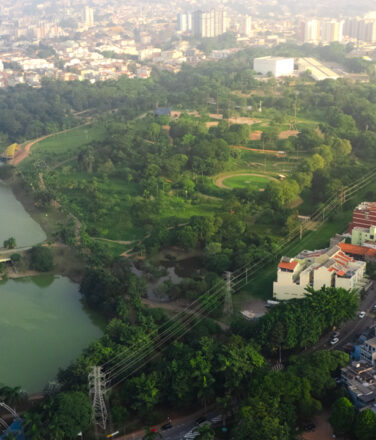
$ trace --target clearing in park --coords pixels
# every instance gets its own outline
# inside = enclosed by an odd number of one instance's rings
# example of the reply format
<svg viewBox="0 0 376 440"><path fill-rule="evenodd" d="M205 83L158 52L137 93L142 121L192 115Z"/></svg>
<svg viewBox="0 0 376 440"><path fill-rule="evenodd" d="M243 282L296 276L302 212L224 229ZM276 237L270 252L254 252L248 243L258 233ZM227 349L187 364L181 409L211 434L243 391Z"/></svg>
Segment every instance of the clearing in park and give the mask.
<svg viewBox="0 0 376 440"><path fill-rule="evenodd" d="M264 190L265 188L271 180L278 180L270 176L258 174L246 173L239 174L235 174L219 177L215 182L218 187L227 189L242 188L252 189L259 190Z"/></svg>

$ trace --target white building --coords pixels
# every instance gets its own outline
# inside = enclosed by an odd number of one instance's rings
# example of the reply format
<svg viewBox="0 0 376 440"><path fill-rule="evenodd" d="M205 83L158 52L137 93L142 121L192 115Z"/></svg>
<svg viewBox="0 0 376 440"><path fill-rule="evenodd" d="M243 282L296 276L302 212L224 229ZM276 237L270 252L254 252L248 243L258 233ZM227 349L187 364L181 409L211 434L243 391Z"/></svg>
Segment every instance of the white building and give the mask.
<svg viewBox="0 0 376 440"><path fill-rule="evenodd" d="M183 32L191 31L192 29L192 14L190 13L179 13L177 18L178 30L178 31Z"/></svg>
<svg viewBox="0 0 376 440"><path fill-rule="evenodd" d="M329 21L322 21L320 25L320 41L328 43L333 42L341 42L343 38L343 33L344 21L331 20Z"/></svg>
<svg viewBox="0 0 376 440"><path fill-rule="evenodd" d="M306 293L305 289L309 286L317 290L321 289L323 286L358 290L364 286L365 282L364 277L366 265L365 261L357 261L343 252L340 247L336 245L331 248L317 251L303 251L296 258L283 257L278 265L277 280L273 284L273 295L276 300L286 300L300 298L304 298Z"/></svg>
<svg viewBox="0 0 376 440"><path fill-rule="evenodd" d="M88 27L90 27L94 26L94 13L93 9L88 6L85 6L83 17L85 25Z"/></svg>
<svg viewBox="0 0 376 440"><path fill-rule="evenodd" d="M265 75L269 73L276 77L285 76L289 76L293 75L294 71L294 59L292 58L275 57L269 56L264 57L255 58L253 68L256 72Z"/></svg>
<svg viewBox="0 0 376 440"><path fill-rule="evenodd" d="M303 23L303 41L306 43L317 43L320 39L320 24L319 20L314 19Z"/></svg>
<svg viewBox="0 0 376 440"><path fill-rule="evenodd" d="M199 11L195 11L193 14L192 27L194 37L205 38L209 38L216 37L226 32L227 28L226 12L222 9L213 9L208 12Z"/></svg>
<svg viewBox="0 0 376 440"><path fill-rule="evenodd" d="M252 32L252 18L249 16L245 16L240 19L239 33L242 35L247 37L251 36Z"/></svg>

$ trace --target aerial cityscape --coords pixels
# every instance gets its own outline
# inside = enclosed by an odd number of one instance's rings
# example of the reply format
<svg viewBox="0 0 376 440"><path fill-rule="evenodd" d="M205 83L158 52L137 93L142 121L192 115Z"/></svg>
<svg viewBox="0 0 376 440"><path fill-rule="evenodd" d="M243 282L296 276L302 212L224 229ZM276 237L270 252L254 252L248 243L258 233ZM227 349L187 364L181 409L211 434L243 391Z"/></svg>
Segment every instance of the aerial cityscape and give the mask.
<svg viewBox="0 0 376 440"><path fill-rule="evenodd" d="M233 1L159 0L4 0L0 5L0 440L120 439L125 440L376 440L376 6L373 0L336 0L332 2L300 0Z"/></svg>

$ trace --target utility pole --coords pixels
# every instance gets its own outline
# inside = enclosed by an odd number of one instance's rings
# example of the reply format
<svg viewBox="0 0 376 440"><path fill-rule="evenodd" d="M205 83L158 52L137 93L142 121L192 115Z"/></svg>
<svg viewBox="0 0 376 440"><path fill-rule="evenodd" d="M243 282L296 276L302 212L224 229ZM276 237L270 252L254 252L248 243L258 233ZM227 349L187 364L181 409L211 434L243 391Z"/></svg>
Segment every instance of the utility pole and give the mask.
<svg viewBox="0 0 376 440"><path fill-rule="evenodd" d="M104 431L106 428L108 415L104 397L106 392L106 381L105 374L102 372L101 367L92 367L92 372L88 374L89 392L90 396L92 400L93 409L92 416L95 424L100 426Z"/></svg>
<svg viewBox="0 0 376 440"><path fill-rule="evenodd" d="M231 278L231 272L227 271L226 274L226 289L224 305L224 314L227 315L232 315L233 311L232 295Z"/></svg>
<svg viewBox="0 0 376 440"><path fill-rule="evenodd" d="M341 187L340 194L340 205L342 209L344 202L345 204L346 199L345 201L345 196L344 187Z"/></svg>

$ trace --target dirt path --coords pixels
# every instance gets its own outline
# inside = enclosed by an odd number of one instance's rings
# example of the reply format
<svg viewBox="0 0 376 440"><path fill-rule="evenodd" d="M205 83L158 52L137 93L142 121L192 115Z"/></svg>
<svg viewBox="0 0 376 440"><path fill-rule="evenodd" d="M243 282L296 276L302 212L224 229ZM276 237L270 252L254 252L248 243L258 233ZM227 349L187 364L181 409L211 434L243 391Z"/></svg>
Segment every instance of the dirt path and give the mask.
<svg viewBox="0 0 376 440"><path fill-rule="evenodd" d="M223 183L224 180L234 177L238 176L263 177L267 178L270 180L278 181L276 180L279 180L275 178L267 175L262 174L248 173L234 173L226 175L220 177L215 181L215 185L220 188L225 189L232 189Z"/></svg>
<svg viewBox="0 0 376 440"><path fill-rule="evenodd" d="M91 121L86 122L86 123L58 132L43 136L30 142L26 144L24 149L11 161L10 162L11 164L16 166L30 155L31 149L35 144L40 142L48 138L58 135L66 133L80 127L86 126L91 124Z"/></svg>
<svg viewBox="0 0 376 440"><path fill-rule="evenodd" d="M129 245L134 243L138 243L141 241L139 240L131 240L125 241L119 240L115 240L99 237L92 237L93 239L100 240L108 242L115 243L123 245Z"/></svg>
<svg viewBox="0 0 376 440"><path fill-rule="evenodd" d="M198 315L202 316L199 310L190 309L182 305L179 305L176 301L172 302L156 302L142 297L141 302L147 305L152 308L161 308L172 311L177 312L181 312L186 313L192 315ZM229 329L229 325L215 319L211 318L216 324L218 324L221 329L225 331Z"/></svg>
<svg viewBox="0 0 376 440"><path fill-rule="evenodd" d="M260 149L234 145L229 147L235 149L240 149L250 151L254 151L259 153L264 154L274 155L278 157L284 156L287 154L283 151L271 150Z"/></svg>
<svg viewBox="0 0 376 440"><path fill-rule="evenodd" d="M302 434L302 439L307 440L332 440L333 436L333 431L331 426L329 422L328 423L329 414L328 412L324 412L313 418L316 425L315 431L310 432L306 432Z"/></svg>

